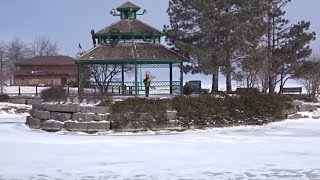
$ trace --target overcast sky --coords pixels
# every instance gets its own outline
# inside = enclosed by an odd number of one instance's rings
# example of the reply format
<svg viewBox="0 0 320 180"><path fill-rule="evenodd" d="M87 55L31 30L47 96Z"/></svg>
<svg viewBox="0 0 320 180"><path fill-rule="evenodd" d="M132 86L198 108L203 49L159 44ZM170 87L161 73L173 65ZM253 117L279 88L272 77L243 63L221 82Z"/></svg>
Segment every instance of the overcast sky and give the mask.
<svg viewBox="0 0 320 180"><path fill-rule="evenodd" d="M0 41L9 41L15 37L19 37L24 41L29 42L38 35L46 35L57 41L60 47L61 54L68 55L74 57L78 50L78 43L80 43L85 50L91 49L92 45L90 31L93 29L97 31L118 20L120 17L114 17L109 14L110 10L117 7L127 1L125 0L1 0L0 7ZM320 20L317 12L320 5L320 0L295 0L287 7L287 16L294 22L301 20L310 20L312 23L312 30L320 34ZM148 9L148 15L138 17L143 21L161 30L164 24L169 24L169 20L166 11L168 7L168 0L132 0L132 2L144 9ZM320 41L318 40L311 45L316 51L320 50Z"/></svg>

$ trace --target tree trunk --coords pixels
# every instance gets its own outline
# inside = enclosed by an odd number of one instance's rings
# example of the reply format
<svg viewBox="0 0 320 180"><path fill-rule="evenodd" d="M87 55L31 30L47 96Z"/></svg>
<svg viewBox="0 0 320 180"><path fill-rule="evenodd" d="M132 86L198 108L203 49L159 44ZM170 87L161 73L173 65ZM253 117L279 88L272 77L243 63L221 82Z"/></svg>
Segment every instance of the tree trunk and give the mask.
<svg viewBox="0 0 320 180"><path fill-rule="evenodd" d="M212 84L212 91L210 92L214 93L212 92L216 92L220 91L218 89L219 73L219 66L215 66L217 67L214 67L213 71Z"/></svg>
<svg viewBox="0 0 320 180"><path fill-rule="evenodd" d="M311 90L312 88L311 93L311 98L312 102L316 102L317 101L316 96L316 84L313 80L312 85Z"/></svg>
<svg viewBox="0 0 320 180"><path fill-rule="evenodd" d="M232 80L231 82L232 77L231 60L230 54L228 51L228 54L226 58L226 64L225 68L226 72L226 89L228 94L230 94L232 91Z"/></svg>
<svg viewBox="0 0 320 180"><path fill-rule="evenodd" d="M273 94L274 92L274 80L273 75L274 77L274 73L273 68L274 70L273 63L273 56L272 58L273 45L272 41L275 39L273 38L272 37L274 29L274 19L272 16L272 0L269 0L268 3L269 8L268 23L268 58L268 78L269 90L269 94Z"/></svg>
<svg viewBox="0 0 320 180"><path fill-rule="evenodd" d="M278 93L278 94L282 94L284 84L284 80L283 73L281 73L281 75L280 79L281 77L280 82L280 89Z"/></svg>

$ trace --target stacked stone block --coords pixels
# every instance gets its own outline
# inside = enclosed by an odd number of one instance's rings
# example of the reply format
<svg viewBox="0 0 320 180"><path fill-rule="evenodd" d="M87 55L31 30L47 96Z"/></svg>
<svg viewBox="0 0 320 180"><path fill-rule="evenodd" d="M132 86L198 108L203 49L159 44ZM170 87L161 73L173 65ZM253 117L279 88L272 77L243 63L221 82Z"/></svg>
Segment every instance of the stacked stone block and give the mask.
<svg viewBox="0 0 320 180"><path fill-rule="evenodd" d="M123 114L115 113L112 114L109 107L86 106L82 106L75 104L33 104L29 117L27 117L26 123L30 128L37 129L41 129L47 131L57 131L64 130L74 132L85 132L89 133L100 132L106 132L110 130L132 132L152 130L158 131L159 130L186 130L189 128L181 125L177 119L177 111L167 111L168 125L149 125L154 120L152 115L145 113L141 113L137 114L133 112L128 112ZM125 126L122 125L123 121L129 121Z"/></svg>
<svg viewBox="0 0 320 180"><path fill-rule="evenodd" d="M64 129L68 131L79 132L87 132L91 133L96 132L105 132L110 130L110 122L108 121L110 113L110 108L104 107L100 107L82 106L75 104L33 104L30 114L27 118L26 123L30 128L37 129L41 129L47 131L59 131Z"/></svg>

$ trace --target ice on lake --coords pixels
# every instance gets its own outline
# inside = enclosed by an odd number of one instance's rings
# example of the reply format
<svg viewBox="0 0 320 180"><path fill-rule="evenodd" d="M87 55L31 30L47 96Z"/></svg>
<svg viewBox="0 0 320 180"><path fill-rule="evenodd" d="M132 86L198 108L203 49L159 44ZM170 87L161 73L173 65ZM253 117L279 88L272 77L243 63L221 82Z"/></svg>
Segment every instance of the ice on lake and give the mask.
<svg viewBox="0 0 320 180"><path fill-rule="evenodd" d="M13 118L0 118L0 179L222 179L288 179L292 180L315 179L320 179L320 120L305 119L301 120L288 120L263 126L249 127L238 127L191 131L180 133L170 133L163 135L155 135L151 133L142 133L134 135L123 134L95 135L51 133L30 130L24 123L25 117Z"/></svg>

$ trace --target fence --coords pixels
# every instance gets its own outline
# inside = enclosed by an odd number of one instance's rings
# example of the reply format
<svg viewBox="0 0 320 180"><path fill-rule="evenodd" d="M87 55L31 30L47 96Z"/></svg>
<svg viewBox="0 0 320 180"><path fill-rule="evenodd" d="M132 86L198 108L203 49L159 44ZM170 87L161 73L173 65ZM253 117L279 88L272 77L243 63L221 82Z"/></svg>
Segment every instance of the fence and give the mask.
<svg viewBox="0 0 320 180"><path fill-rule="evenodd" d="M145 86L143 82L138 82L137 85L137 89L135 89L135 83L133 82L111 82L108 88L108 92L116 96L119 95L126 96L130 96L134 95L137 90L137 92L138 96L145 95ZM157 95L179 95L181 92L180 81L172 81L170 84L170 81L152 81L150 88L149 94L154 96ZM93 82L86 82L85 86L84 91L88 92L92 92L94 93L102 89L106 88L106 86L100 86L96 84ZM171 86L171 91L170 89Z"/></svg>
<svg viewBox="0 0 320 180"><path fill-rule="evenodd" d="M40 95L43 90L50 88L51 87L47 87L29 86L7 86L3 87L3 92L4 94L13 95L21 95L32 96L36 96ZM78 92L78 88L69 87L65 87L68 94L74 94Z"/></svg>
<svg viewBox="0 0 320 180"><path fill-rule="evenodd" d="M3 89L3 93L13 96L15 95L36 96L40 95L43 90L50 88L50 87L27 86L26 86L4 86ZM124 86L118 85L113 85L108 88L108 92L113 95L117 96L130 96L134 95L135 91L135 89L134 84L129 84ZM157 95L170 94L170 85L162 82L158 82L156 83L152 83L156 86L151 85L150 90L150 95ZM76 87L65 87L67 94L73 96L77 96L78 94L78 88ZM90 87L86 88L84 88L85 93L99 94L99 89L96 87ZM172 87L172 94L178 95L180 92L180 85L178 84L173 84ZM138 94L140 95L144 95L145 87L141 84L139 84L138 89Z"/></svg>

